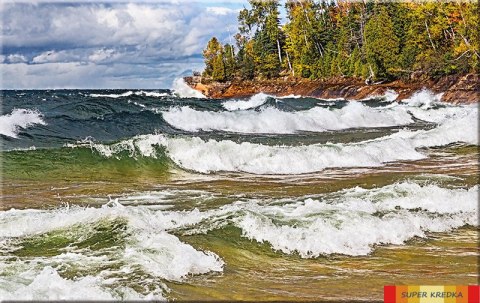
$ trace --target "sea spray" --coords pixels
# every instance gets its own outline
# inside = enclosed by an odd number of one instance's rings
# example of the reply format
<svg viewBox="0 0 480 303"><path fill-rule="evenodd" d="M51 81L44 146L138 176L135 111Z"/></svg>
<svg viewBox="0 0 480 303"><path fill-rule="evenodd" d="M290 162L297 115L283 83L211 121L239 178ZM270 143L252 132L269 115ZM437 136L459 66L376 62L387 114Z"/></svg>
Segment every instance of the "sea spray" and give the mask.
<svg viewBox="0 0 480 303"><path fill-rule="evenodd" d="M413 122L411 115L403 108L399 107L386 109L369 107L358 102L352 102L339 109L333 109L318 107L303 111L287 112L271 107L264 108L259 111L212 112L208 111L198 111L188 107L173 108L163 113L164 119L173 126L180 129L193 132L204 131L223 131L241 133L262 133L291 134L302 131L315 132L320 132L353 128L370 127L382 127L407 125Z"/></svg>
<svg viewBox="0 0 480 303"><path fill-rule="evenodd" d="M242 172L257 174L300 174L316 172L329 168L354 167L371 167L382 166L389 162L405 160L417 160L427 158L425 154L416 149L424 147L444 146L452 143L461 142L478 145L476 126L478 115L476 111L471 111L467 115L450 120L431 130L420 130L416 131L402 130L392 135L370 140L354 143L320 144L293 146L271 146L247 142L237 143L230 140L223 140L219 141L212 139L206 140L196 137L172 137L161 134L139 136L110 145L100 144L91 142L69 146L74 147L88 146L107 157L111 157L127 150L133 156L158 157L155 147L164 147L168 157L179 166L185 169L203 173L209 173L221 171Z"/></svg>
<svg viewBox="0 0 480 303"><path fill-rule="evenodd" d="M183 242L166 230L171 227L174 216L170 217L165 213L140 207L125 207L113 200L99 208L75 206L50 210L13 210L0 212L0 245L3 253L11 250L14 254L24 247L39 242L33 246L41 249L42 243L52 241L57 237L62 237L65 246L48 247L69 253L54 254L49 257L33 257L34 264L27 269L27 262L21 259L0 265L2 269L16 272L16 276L10 277L8 284L0 275L0 295L4 298L9 298L40 299L57 299L65 297L73 299L84 298L77 292L71 292L72 287L83 287L99 297L106 299L136 299L161 298L165 288L152 293L138 293L129 286L129 282L121 282L122 286L112 282L116 280L115 276L128 274L140 270L144 273L141 280L134 283L143 283L149 277L172 281L182 281L191 275L222 271L224 262L214 253L200 251ZM101 271L95 276L64 278L65 267L74 269L77 263L89 271ZM57 286L50 288L39 288L39 282ZM136 279L134 274L129 280L132 284ZM106 238L106 244L96 242ZM106 264L114 268L103 270ZM112 233L109 237L98 233ZM91 247L85 247L85 243L90 243ZM37 237L41 237L42 241L38 242Z"/></svg>
<svg viewBox="0 0 480 303"><path fill-rule="evenodd" d="M266 103L268 98L272 97L268 95L263 93L258 93L251 97L247 100L229 100L222 103L223 107L228 110L230 111L239 110L243 110L253 108L255 108L262 105Z"/></svg>
<svg viewBox="0 0 480 303"><path fill-rule="evenodd" d="M44 121L41 113L35 110L27 109L15 109L9 114L0 116L0 134L9 137L16 138L18 134L21 130L32 126L36 124L46 125L46 122Z"/></svg>
<svg viewBox="0 0 480 303"><path fill-rule="evenodd" d="M406 103L407 103L411 106L413 106L425 108L430 108L435 105L435 104L440 102L442 95L443 94L435 94L431 91L425 88L421 90L414 93L411 97L404 100L402 101Z"/></svg>
<svg viewBox="0 0 480 303"><path fill-rule="evenodd" d="M129 91L119 94L89 94L90 97L99 98L111 98L115 99L124 97L128 97L133 95L137 96L154 97L165 97L170 95L167 93L161 93L153 91Z"/></svg>
<svg viewBox="0 0 480 303"><path fill-rule="evenodd" d="M203 94L196 90L195 90L186 84L183 78L178 78L173 81L172 87L173 93L182 98L206 98Z"/></svg>

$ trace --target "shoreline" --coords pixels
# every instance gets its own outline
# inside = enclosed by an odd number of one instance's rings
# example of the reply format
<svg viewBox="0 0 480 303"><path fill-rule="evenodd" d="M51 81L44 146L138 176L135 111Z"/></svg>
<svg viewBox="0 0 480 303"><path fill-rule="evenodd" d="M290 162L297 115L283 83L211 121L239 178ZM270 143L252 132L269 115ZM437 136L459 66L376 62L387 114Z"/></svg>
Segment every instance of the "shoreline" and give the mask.
<svg viewBox="0 0 480 303"><path fill-rule="evenodd" d="M323 99L343 99L355 101L377 96L383 96L388 91L398 93L397 102L411 97L415 93L425 88L436 94L443 93L440 101L456 104L465 104L476 103L480 101L480 74L467 74L465 75L451 75L442 77L436 80L430 79L416 79L413 75L409 81L398 80L382 83L368 84L357 78L344 78L338 77L325 80L311 80L286 77L266 80L235 80L221 83L203 81L200 76L183 77L185 83L192 88L210 98L216 99L249 97L261 92L279 97L293 95Z"/></svg>

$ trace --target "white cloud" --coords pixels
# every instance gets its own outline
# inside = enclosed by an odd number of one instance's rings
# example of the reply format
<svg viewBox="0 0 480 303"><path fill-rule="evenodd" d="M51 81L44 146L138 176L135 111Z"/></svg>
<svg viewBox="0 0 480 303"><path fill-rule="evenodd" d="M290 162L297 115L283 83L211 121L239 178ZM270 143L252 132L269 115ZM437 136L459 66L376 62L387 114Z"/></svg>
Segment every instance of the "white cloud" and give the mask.
<svg viewBox="0 0 480 303"><path fill-rule="evenodd" d="M121 56L114 50L112 49L98 49L100 50L96 50L88 57L88 61L97 63L100 62L111 61Z"/></svg>
<svg viewBox="0 0 480 303"><path fill-rule="evenodd" d="M132 83L141 87L149 87L163 83L169 83L175 75L179 75L192 68L191 64L182 64L189 58L195 62L194 69L201 70L201 53L210 37L215 36L225 43L231 40L227 37L235 32L236 20L236 10L221 6L207 6L180 0L178 3L117 3L38 3L34 5L26 3L6 3L1 7L2 19L0 29L4 60L0 62L11 63L2 65L4 81L8 83L8 87L63 87L88 87L101 85L115 87ZM41 65L44 65L43 79L36 78ZM154 70L161 77L157 78L143 74ZM180 62L175 65L170 65L176 61ZM144 80L135 81L135 77ZM129 81L122 81L128 77Z"/></svg>
<svg viewBox="0 0 480 303"><path fill-rule="evenodd" d="M18 63L27 62L28 60L24 55L16 54L9 54L11 55L6 56L6 61L9 63Z"/></svg>
<svg viewBox="0 0 480 303"><path fill-rule="evenodd" d="M44 52L43 52L36 56L32 58L32 63L37 64L49 63L58 62L79 62L83 61L82 58L82 53L77 52L69 50L65 50L59 51L52 50Z"/></svg>
<svg viewBox="0 0 480 303"><path fill-rule="evenodd" d="M217 15L221 15L224 16L230 14L237 14L239 10L233 9L226 7L220 7L216 6L214 7L208 7L207 6L206 11Z"/></svg>
<svg viewBox="0 0 480 303"><path fill-rule="evenodd" d="M203 67L203 63L201 59L179 62L169 62L145 65L141 64L133 64L117 63L109 65L100 65L93 63L55 62L29 65L25 63L9 64L0 64L1 76L3 76L2 88L36 89L53 88L149 88L157 89L160 88L169 88L174 78L180 77L195 70L199 70Z"/></svg>
<svg viewBox="0 0 480 303"><path fill-rule="evenodd" d="M205 8L187 4L173 5L157 4L153 5L128 3L111 5L99 4L77 5L67 5L43 4L39 5L19 4L15 5L9 4L5 5L2 40L4 48L21 47L43 47L49 45L55 47L71 48L106 47L111 48L121 46L135 46L142 45L148 47L155 48L160 56L166 57L191 55L191 51L186 51L182 46L184 38L192 32L198 32L199 28L215 33L220 36L228 35L225 27L236 23L235 14L230 14L232 18L223 18L230 9L221 7L209 7ZM202 36L198 36L195 52L200 52L205 41Z"/></svg>

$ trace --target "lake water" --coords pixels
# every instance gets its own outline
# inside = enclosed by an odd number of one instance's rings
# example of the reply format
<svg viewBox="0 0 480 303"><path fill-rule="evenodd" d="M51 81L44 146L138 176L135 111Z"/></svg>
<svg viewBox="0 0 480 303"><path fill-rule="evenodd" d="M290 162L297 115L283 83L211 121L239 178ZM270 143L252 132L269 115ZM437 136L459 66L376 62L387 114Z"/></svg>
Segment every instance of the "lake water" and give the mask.
<svg viewBox="0 0 480 303"><path fill-rule="evenodd" d="M423 90L402 104L392 101L392 94L358 102L290 97L276 98L261 94L242 100L210 100L188 91L150 90L45 90L41 91L2 91L0 126L2 165L2 202L0 210L0 299L65 299L290 300L382 300L385 284L475 284L478 280L478 184L479 170L478 105L453 106L436 102L437 96Z"/></svg>

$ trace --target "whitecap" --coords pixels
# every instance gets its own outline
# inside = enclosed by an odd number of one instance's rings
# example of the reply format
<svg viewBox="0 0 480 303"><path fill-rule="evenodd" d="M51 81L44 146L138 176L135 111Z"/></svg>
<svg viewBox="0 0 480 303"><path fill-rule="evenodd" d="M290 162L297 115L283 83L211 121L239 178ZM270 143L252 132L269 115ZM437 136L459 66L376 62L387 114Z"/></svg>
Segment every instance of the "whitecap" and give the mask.
<svg viewBox="0 0 480 303"><path fill-rule="evenodd" d="M162 299L166 286L162 285L157 291L146 293L138 293L129 286L128 280L120 280L116 283L118 275L123 276L140 269L151 277L177 282L185 280L188 276L223 271L224 262L214 253L195 249L190 245L182 242L168 231L174 228L196 222L202 217L194 213L188 217L179 212L164 212L143 207L127 207L113 200L99 208L71 206L51 210L15 209L0 212L0 248L5 252L14 250L16 246L22 245L22 239L44 235L50 232L63 233L80 241L96 233L95 224L106 221L119 220L125 222L125 229L119 230L126 246L116 246L93 252L88 249L75 249L75 245L65 247L66 253L50 257L33 257L29 259L15 259L0 263L1 271L10 273L7 277L0 276L0 298L5 299L24 299L28 300L51 299L103 299L107 300L132 299ZM101 270L94 276L62 277L62 268L79 266L88 271ZM113 268L101 269L112 263L116 264Z"/></svg>
<svg viewBox="0 0 480 303"><path fill-rule="evenodd" d="M401 245L406 241L414 237L426 237L433 232L443 232L467 225L478 226L477 214L478 210L478 185L469 189L455 188L444 188L434 184L419 184L408 180L378 188L368 189L358 187L321 195L278 200L273 199L265 200L254 199L245 201L238 201L215 210L207 211L197 215L202 220L195 225L190 233L203 233L227 224L232 224L242 230L242 236L261 243L266 242L275 250L288 254L298 254L304 258L309 258L332 254L340 254L356 256L370 254L377 246L390 244ZM227 221L219 225L218 220Z"/></svg>
<svg viewBox="0 0 480 303"><path fill-rule="evenodd" d="M157 97L162 97L169 96L169 94L167 93L161 93L153 91L127 91L127 92L120 94L92 94L88 95L91 97L98 98L115 98L113 99L119 98L126 97L134 95L138 96Z"/></svg>
<svg viewBox="0 0 480 303"><path fill-rule="evenodd" d="M421 90L416 92L409 98L403 100L403 101L411 106L426 108L430 108L431 107L435 104L440 102L442 95L443 94L435 94L431 91L425 88Z"/></svg>
<svg viewBox="0 0 480 303"><path fill-rule="evenodd" d="M262 105L265 104L270 96L266 94L262 93L259 93L254 95L247 100L229 100L222 103L222 106L226 109L230 111L239 110L244 110L257 107Z"/></svg>
<svg viewBox="0 0 480 303"><path fill-rule="evenodd" d="M237 143L230 140L206 140L196 137L173 137L161 134L137 136L114 144L108 145L91 142L82 142L67 146L74 147L88 146L106 157L116 157L120 153L127 151L131 157L157 157L157 147L163 147L168 157L179 166L185 169L203 173L207 173L223 171L232 172L243 172L257 174L300 174L318 172L327 168L360 167L373 167L382 166L389 162L424 159L428 156L418 148L442 146L458 142L479 145L477 122L479 113L476 109L472 109L466 114L450 119L430 130L401 130L391 135L365 141L353 143L333 143L291 146L273 146L247 142Z"/></svg>
<svg viewBox="0 0 480 303"><path fill-rule="evenodd" d="M45 125L46 124L41 113L35 110L25 109L13 109L12 113L0 116L0 134L9 137L16 138L21 129L24 129L32 126L36 124Z"/></svg>
<svg viewBox="0 0 480 303"><path fill-rule="evenodd" d="M331 254L341 254L357 256L370 254L377 245L395 244L400 245L414 237L426 237L429 232L443 232L469 224L474 226L478 225L477 215L478 185L468 190L442 188L436 185L421 185L410 182L403 182L375 189L354 188L315 199L309 198L302 201L282 206L274 205L259 205L249 206L247 213L234 219L235 225L241 228L244 237L260 242L267 242L273 249L289 254L296 253L305 258Z"/></svg>
<svg viewBox="0 0 480 303"><path fill-rule="evenodd" d="M175 79L172 85L172 89L175 95L176 95L182 98L206 98L203 94L187 85L183 78L178 78L176 79Z"/></svg>
<svg viewBox="0 0 480 303"><path fill-rule="evenodd" d="M387 108L373 108L358 102L352 102L339 109L333 109L318 107L303 111L286 112L269 106L259 111L242 111L226 112L198 111L189 107L175 107L163 112L164 119L171 125L179 129L193 132L218 130L222 131L242 133L268 133L291 134L303 131L320 132L353 128L372 127L384 127L406 125L413 122L411 115L404 109L399 107Z"/></svg>

